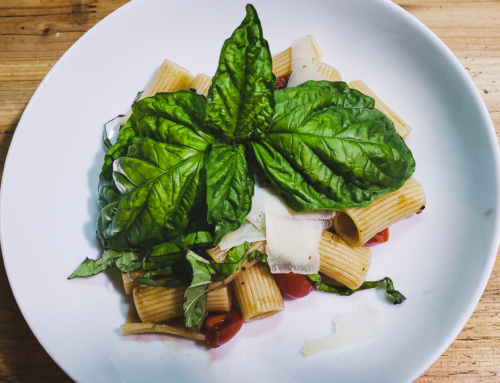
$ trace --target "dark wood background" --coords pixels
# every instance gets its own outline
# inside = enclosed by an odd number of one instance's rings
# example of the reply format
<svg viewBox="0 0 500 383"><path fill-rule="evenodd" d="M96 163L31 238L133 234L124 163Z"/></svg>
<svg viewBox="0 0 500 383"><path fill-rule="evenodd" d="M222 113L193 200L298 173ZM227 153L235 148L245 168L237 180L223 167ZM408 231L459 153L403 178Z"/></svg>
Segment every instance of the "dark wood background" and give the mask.
<svg viewBox="0 0 500 383"><path fill-rule="evenodd" d="M27 103L38 85L48 71L68 48L93 25L128 0L0 0L0 178L2 174L7 152L18 122ZM476 84L490 112L498 137L500 132L500 1L406 0L395 2L414 15L435 32L450 48L460 60ZM500 382L500 263L497 262L489 283L472 317L455 341L434 365L418 379L418 383L463 382ZM37 341L20 312L9 285L1 256L0 259L0 382L7 382L72 381L52 360Z"/></svg>

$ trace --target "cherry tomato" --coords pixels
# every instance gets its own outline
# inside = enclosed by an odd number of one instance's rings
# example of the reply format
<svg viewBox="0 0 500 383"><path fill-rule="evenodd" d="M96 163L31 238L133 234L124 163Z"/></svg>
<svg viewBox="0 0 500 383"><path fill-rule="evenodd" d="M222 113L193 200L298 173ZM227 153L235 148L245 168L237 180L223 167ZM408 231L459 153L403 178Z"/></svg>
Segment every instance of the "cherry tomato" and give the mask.
<svg viewBox="0 0 500 383"><path fill-rule="evenodd" d="M280 77L277 78L275 85L275 90L280 90L286 88L288 84L291 73L284 76Z"/></svg>
<svg viewBox="0 0 500 383"><path fill-rule="evenodd" d="M275 279L278 285L283 292L287 295L292 298L299 298L307 296L313 289L313 285L307 276L305 275L290 273L286 274L274 274Z"/></svg>
<svg viewBox="0 0 500 383"><path fill-rule="evenodd" d="M365 244L366 246L370 246L374 245L388 241L389 237L389 230L388 228L383 230L378 233L367 242Z"/></svg>
<svg viewBox="0 0 500 383"><path fill-rule="evenodd" d="M217 315L206 318L202 328L202 330L206 335L206 341L211 347L216 348L226 343L236 335L242 327L243 321L241 313L239 309L234 308L227 313Z"/></svg>

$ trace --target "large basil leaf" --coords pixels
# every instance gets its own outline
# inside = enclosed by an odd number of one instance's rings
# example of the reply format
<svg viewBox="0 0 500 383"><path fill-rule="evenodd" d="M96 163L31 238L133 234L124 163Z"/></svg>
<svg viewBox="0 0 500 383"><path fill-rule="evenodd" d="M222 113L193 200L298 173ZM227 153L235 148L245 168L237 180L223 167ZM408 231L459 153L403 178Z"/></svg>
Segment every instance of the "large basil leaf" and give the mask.
<svg viewBox="0 0 500 383"><path fill-rule="evenodd" d="M192 266L193 272L193 277L190 285L186 290L184 296L184 302L183 306L185 319L185 323L186 327L192 327L197 326L200 331L205 315L208 284L211 282L211 276L207 267L206 266L209 262L191 251L188 251L186 258Z"/></svg>
<svg viewBox="0 0 500 383"><path fill-rule="evenodd" d="M234 140L243 140L252 137L260 137L268 126L272 118L275 103L273 95L276 78L272 72L272 58L267 41L263 37L262 28L256 10L252 5L248 4L246 8L247 15L241 24L225 42L222 49L217 70L208 93L208 99L206 119L206 127L223 142L230 142Z"/></svg>
<svg viewBox="0 0 500 383"><path fill-rule="evenodd" d="M264 140L251 143L257 160L267 176L289 207L296 211L324 208L337 209L367 206L376 198L399 188L414 173L415 163L410 151L395 130L392 122L382 113L374 108L374 100L349 87L344 83L318 82L310 81L294 88L289 88L276 92L276 110L273 120Z"/></svg>
<svg viewBox="0 0 500 383"><path fill-rule="evenodd" d="M231 146L219 143L214 143L210 155L209 161L207 167L207 196L208 214L207 219L209 223L216 223L214 244L217 245L226 233L237 229L241 226L251 209L251 202L254 191L254 182L253 175L249 173L248 165L245 156L245 145Z"/></svg>
<svg viewBox="0 0 500 383"><path fill-rule="evenodd" d="M113 164L113 179L122 196L119 202L115 202L102 209L98 221L98 234L105 246L117 250L136 248L157 243L181 233L187 226L192 208L204 197L205 188L203 175L206 153L191 148L162 143L146 138L138 141L129 147L128 156L117 159Z"/></svg>
<svg viewBox="0 0 500 383"><path fill-rule="evenodd" d="M387 277L377 281L365 281L359 288L355 289L350 289L345 286L333 286L322 282L322 277L318 274L307 275L313 283L315 289L326 292L337 294L344 296L350 296L356 292L368 289L372 289L377 287L381 284L385 282L386 286L386 293L391 296L394 300L394 305L401 304L407 298L398 291L394 289L393 283L391 279Z"/></svg>
<svg viewBox="0 0 500 383"><path fill-rule="evenodd" d="M105 156L105 161L100 175L99 188L99 204L101 208L120 199L120 194L114 183L113 176L113 163L116 159L126 156L130 145L140 138L151 138L156 141L178 145L186 146L205 152L208 143L213 142L213 137L204 132L204 124L206 104L206 100L204 96L185 91L180 91L175 93L159 93L152 97L146 98L135 103L132 107L133 113L125 125L120 131L117 142L113 145Z"/></svg>

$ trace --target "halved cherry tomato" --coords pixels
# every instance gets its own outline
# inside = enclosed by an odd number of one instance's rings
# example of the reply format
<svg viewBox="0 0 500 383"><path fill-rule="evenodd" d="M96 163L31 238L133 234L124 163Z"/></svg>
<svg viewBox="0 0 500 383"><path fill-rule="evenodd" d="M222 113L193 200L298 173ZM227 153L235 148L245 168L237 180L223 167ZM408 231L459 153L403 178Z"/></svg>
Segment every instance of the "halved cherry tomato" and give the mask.
<svg viewBox="0 0 500 383"><path fill-rule="evenodd" d="M287 295L292 298L299 298L307 296L313 289L313 285L307 276L305 275L290 273L286 274L274 274L275 279L278 285L283 292Z"/></svg>
<svg viewBox="0 0 500 383"><path fill-rule="evenodd" d="M206 318L201 331L206 333L206 340L211 347L216 348L226 343L234 337L238 333L242 326L243 322L242 315L239 309L234 308L227 313L217 315Z"/></svg>
<svg viewBox="0 0 500 383"><path fill-rule="evenodd" d="M388 228L383 230L378 233L367 242L365 244L366 246L370 246L374 245L388 241L389 237L389 230Z"/></svg>

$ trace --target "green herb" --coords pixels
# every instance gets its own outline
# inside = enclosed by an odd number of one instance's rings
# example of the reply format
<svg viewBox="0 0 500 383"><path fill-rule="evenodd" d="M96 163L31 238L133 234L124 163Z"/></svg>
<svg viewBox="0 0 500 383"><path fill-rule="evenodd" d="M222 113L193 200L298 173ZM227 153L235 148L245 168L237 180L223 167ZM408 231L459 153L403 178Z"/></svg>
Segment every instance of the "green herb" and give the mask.
<svg viewBox="0 0 500 383"><path fill-rule="evenodd" d="M394 304L400 304L406 299L399 291L395 290L392 280L390 278L386 277L378 281L364 282L359 288L355 289L350 289L344 286L335 286L329 285L321 281L321 276L318 274L314 274L312 275L308 275L309 279L314 283L314 287L318 290L326 292L333 293L345 296L350 296L356 292L368 289L372 289L377 287L381 284L385 282L386 284L386 293L391 296L394 300Z"/></svg>
<svg viewBox="0 0 500 383"><path fill-rule="evenodd" d="M204 197L206 192L206 182L205 167L209 153L209 146L213 138L203 132L205 97L185 91L174 93L160 93L153 97L143 99L133 105L133 113L127 124L120 132L116 150L110 149L101 175L103 195L101 199L114 201L102 208L98 221L97 232L104 246L117 250L147 248L179 234L185 230L196 207ZM110 175L115 186L110 186Z"/></svg>
<svg viewBox="0 0 500 383"><path fill-rule="evenodd" d="M208 268L211 274L220 276L220 279L224 279L235 273L242 265L246 261L251 262L254 260L258 260L263 262L267 262L267 256L259 251L254 251L250 253L246 253L251 244L246 242L230 250L226 259L224 263L211 263L207 265Z"/></svg>
<svg viewBox="0 0 500 383"><path fill-rule="evenodd" d="M196 326L200 331L205 315L207 292L208 285L211 281L211 276L206 266L209 262L191 251L188 251L187 255L187 259L191 265L193 270L193 277L190 285L186 290L184 296L184 302L183 306L185 318L185 323L186 327L192 327Z"/></svg>
<svg viewBox="0 0 500 383"><path fill-rule="evenodd" d="M209 161L207 167L207 185L208 223L216 223L215 230L215 238L214 243L218 244L223 237L229 232L237 229L241 226L251 209L251 200L254 193L254 187L255 183L252 175L250 174L245 155L245 145L231 146L219 143L214 143L210 155Z"/></svg>
<svg viewBox="0 0 500 383"><path fill-rule="evenodd" d="M256 11L252 5L248 4L246 8L247 15L241 24L225 42L222 49L217 70L208 93L208 100L206 118L206 126L221 142L228 143L261 136L270 124L273 115L275 102L273 94L276 78L272 72L272 58L267 41L263 37L262 27Z"/></svg>
<svg viewBox="0 0 500 383"><path fill-rule="evenodd" d="M251 143L258 162L273 185L288 206L296 211L324 208L339 209L368 206L374 199L401 187L414 171L415 165L412 154L395 130L392 122L374 107L373 99L349 88L344 82L309 81L301 85L276 92L276 112L265 139Z"/></svg>
<svg viewBox="0 0 500 383"><path fill-rule="evenodd" d="M72 279L76 277L86 277L95 275L107 269L115 266L123 272L128 272L141 268L142 263L134 252L118 252L111 250L105 250L100 258L96 260L86 258L84 262L67 278Z"/></svg>

